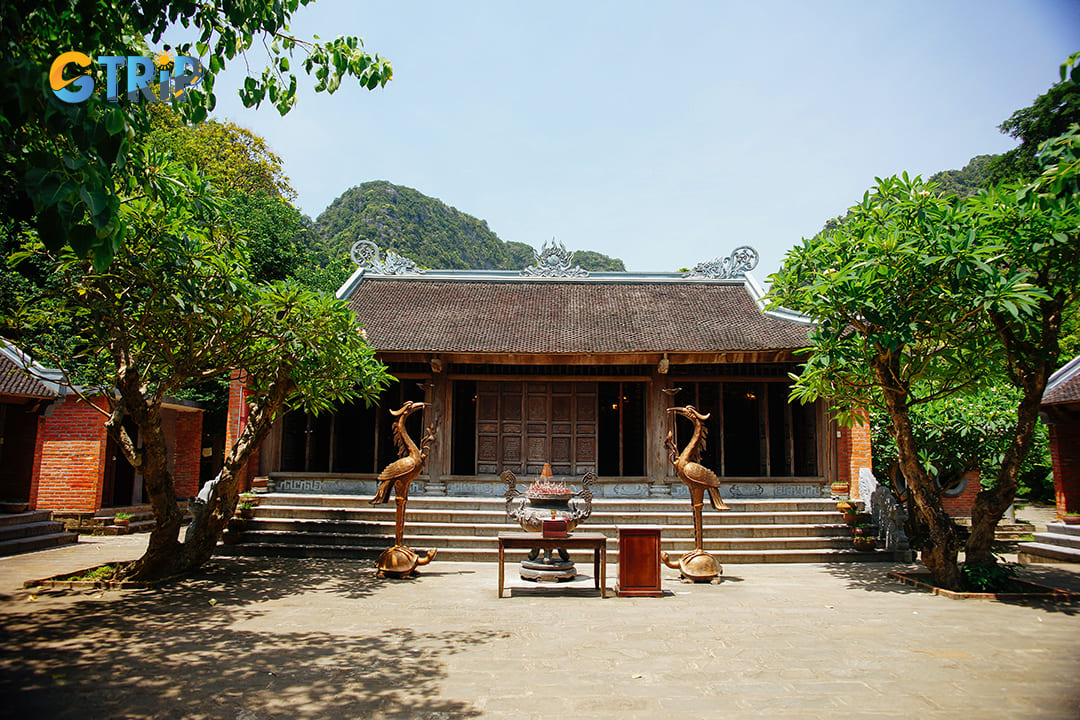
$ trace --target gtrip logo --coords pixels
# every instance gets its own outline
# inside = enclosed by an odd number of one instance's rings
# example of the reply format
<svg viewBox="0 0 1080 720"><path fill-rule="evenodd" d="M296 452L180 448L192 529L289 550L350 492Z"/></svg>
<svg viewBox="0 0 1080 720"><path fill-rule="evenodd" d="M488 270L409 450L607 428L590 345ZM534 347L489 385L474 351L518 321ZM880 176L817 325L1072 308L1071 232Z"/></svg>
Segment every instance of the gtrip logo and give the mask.
<svg viewBox="0 0 1080 720"><path fill-rule="evenodd" d="M166 50L152 58L140 56L99 56L95 62L106 69L105 79L106 99L110 102L119 102L120 70L124 71L126 86L126 97L129 102L138 102L140 97L147 102L158 102L186 99L188 89L201 81L203 76L203 67L198 59L185 56L176 56L175 61ZM90 57L78 51L71 51L60 54L52 63L49 75L50 87L58 99L68 103L80 103L88 99L94 91L95 84L89 70L92 62ZM73 65L79 69L70 77L65 77L65 73ZM156 95L151 86L155 84L159 87Z"/></svg>

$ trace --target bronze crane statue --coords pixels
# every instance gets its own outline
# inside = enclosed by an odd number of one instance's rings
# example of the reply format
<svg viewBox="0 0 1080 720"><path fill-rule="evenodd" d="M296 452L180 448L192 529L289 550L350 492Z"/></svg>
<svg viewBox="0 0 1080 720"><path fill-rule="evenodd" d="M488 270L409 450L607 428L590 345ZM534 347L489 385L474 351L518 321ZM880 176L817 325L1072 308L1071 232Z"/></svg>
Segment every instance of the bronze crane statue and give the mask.
<svg viewBox="0 0 1080 720"><path fill-rule="evenodd" d="M376 563L380 576L405 577L413 573L418 565L426 565L436 556L436 549L419 554L403 544L406 509L410 484L422 472L431 444L436 436L433 425L428 427L419 447L410 437L405 426L406 421L411 414L426 407L426 403L407 401L398 411L389 411L397 419L393 426L395 445L401 457L383 469L378 478L380 484L375 495L369 503L373 505L386 503L393 487L396 503L395 544L380 555Z"/></svg>
<svg viewBox="0 0 1080 720"><path fill-rule="evenodd" d="M699 413L693 406L669 408L668 412L688 418L694 425L694 434L680 453L672 431L668 432L664 445L669 451L669 457L679 477L688 487L691 498L694 523L695 548L682 556L677 563L671 561L666 552L660 555L666 565L679 570L684 578L696 582L707 582L721 574L722 569L715 559L703 549L703 533L702 510L706 491L714 510L730 510L719 494L720 481L715 473L698 462L706 444L707 430L703 423L712 415Z"/></svg>

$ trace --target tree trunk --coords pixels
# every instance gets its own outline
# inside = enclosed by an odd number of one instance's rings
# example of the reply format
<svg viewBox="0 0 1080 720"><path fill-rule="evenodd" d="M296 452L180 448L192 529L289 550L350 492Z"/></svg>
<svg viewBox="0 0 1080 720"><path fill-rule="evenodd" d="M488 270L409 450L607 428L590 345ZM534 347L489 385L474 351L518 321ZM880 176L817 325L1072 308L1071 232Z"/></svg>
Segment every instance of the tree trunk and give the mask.
<svg viewBox="0 0 1080 720"><path fill-rule="evenodd" d="M970 564L987 566L996 564L996 559L992 551L997 524L1014 500L1018 486L1018 473L1032 445L1035 426L1038 421L1039 408L1050 370L1049 366L1043 365L1023 375L1020 379L1024 394L1017 411L1017 420L1013 435L992 488L980 490L976 498L972 512L972 528L965 547L965 561Z"/></svg>
<svg viewBox="0 0 1080 720"><path fill-rule="evenodd" d="M917 448L907 404L907 390L896 382L898 368L891 367L889 356L874 362L874 371L883 390L891 422L892 432L897 447L898 461L917 509L928 527L930 537L921 551L921 560L930 572L936 585L948 589L961 590L961 577L957 563L959 544L953 522L943 508L940 491L935 485L918 460Z"/></svg>
<svg viewBox="0 0 1080 720"><path fill-rule="evenodd" d="M178 539L183 517L177 505L172 477L167 468L167 455L160 419L160 398L156 404L140 395L140 409L130 413L139 427L143 442L140 471L143 476L154 512L156 523L144 555L121 571L123 576L135 580L153 580L187 572L200 566L210 558L221 534L235 510L238 499L238 473L248 458L272 427L273 417L293 387L292 381L281 379L275 383L263 404L252 408L248 422L226 457L220 479L213 488L209 502L201 509L191 532L181 545Z"/></svg>
<svg viewBox="0 0 1080 720"><path fill-rule="evenodd" d="M177 557L177 572L187 572L200 566L210 558L223 531L234 514L238 499L239 474L250 455L272 429L275 414L294 387L293 383L285 377L278 377L262 404L250 406L248 421L225 459L220 479L213 488L206 506L197 510L200 515L194 523Z"/></svg>

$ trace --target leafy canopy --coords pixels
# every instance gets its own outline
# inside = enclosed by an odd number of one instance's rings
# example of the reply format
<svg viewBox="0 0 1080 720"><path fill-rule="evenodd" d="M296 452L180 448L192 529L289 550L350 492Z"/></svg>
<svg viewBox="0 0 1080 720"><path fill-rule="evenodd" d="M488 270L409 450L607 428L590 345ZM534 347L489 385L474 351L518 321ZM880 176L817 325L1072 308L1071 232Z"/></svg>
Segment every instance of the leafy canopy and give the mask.
<svg viewBox="0 0 1080 720"><path fill-rule="evenodd" d="M151 128L149 104L138 102L107 103L100 89L80 104L60 102L49 89L48 74L53 60L62 52L74 49L94 58L104 55L147 55L169 27L178 25L195 37L175 48L176 54L201 57L205 70L201 86L189 90L186 100L171 103L184 122L201 123L216 106L215 76L231 62L243 58L256 42L268 49L270 65L246 78L239 95L248 108L269 100L284 115L296 103L297 79L291 67L297 51L303 53L303 71L316 77L316 91L336 92L345 78L352 77L369 90L386 84L393 74L388 61L364 51L360 39L342 36L328 42L299 40L288 33L291 15L310 0L255 3L233 0L211 3L188 0L152 0L136 3L6 1L0 26L0 49L5 59L0 74L5 91L0 97L0 179L17 187L19 191L3 197L0 223L33 222L45 246L54 253L67 243L78 256L92 255L98 269L105 267L128 236L126 217L119 205L125 189L118 177L126 174L151 191L156 168L148 164L140 144Z"/></svg>

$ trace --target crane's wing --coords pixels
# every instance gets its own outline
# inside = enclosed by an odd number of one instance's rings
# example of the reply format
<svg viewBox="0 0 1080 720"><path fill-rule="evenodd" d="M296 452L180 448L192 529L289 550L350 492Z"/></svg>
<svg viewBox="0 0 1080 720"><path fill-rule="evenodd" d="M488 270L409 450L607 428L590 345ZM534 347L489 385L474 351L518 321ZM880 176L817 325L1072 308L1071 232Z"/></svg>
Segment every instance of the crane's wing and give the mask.
<svg viewBox="0 0 1080 720"><path fill-rule="evenodd" d="M719 492L720 481L716 474L707 468L697 463L688 463L684 468L687 482L703 486L708 490L710 501L714 509L719 510L725 510L730 509L722 499Z"/></svg>
<svg viewBox="0 0 1080 720"><path fill-rule="evenodd" d="M378 477L379 481L395 480L405 477L416 468L417 462L413 457L403 457L392 463L382 470Z"/></svg>
<svg viewBox="0 0 1080 720"><path fill-rule="evenodd" d="M714 472L698 463L690 462L685 465L683 469L686 481L710 487L720 487L720 481Z"/></svg>

